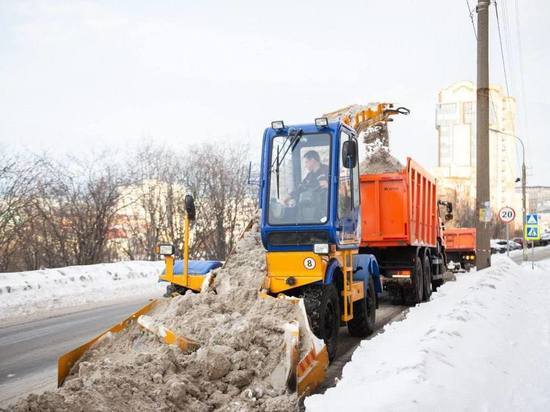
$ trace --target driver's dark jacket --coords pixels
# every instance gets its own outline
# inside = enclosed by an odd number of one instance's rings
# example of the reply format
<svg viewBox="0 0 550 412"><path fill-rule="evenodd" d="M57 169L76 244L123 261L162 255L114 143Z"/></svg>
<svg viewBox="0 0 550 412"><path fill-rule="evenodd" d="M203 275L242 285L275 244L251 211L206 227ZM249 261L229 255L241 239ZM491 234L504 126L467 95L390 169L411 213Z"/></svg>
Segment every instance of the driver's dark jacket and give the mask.
<svg viewBox="0 0 550 412"><path fill-rule="evenodd" d="M291 194L292 197L296 197L301 193L307 190L315 189L320 187L320 181L325 180L328 185L329 175L329 169L327 165L321 164L318 170L314 172L312 171L308 173L298 187Z"/></svg>

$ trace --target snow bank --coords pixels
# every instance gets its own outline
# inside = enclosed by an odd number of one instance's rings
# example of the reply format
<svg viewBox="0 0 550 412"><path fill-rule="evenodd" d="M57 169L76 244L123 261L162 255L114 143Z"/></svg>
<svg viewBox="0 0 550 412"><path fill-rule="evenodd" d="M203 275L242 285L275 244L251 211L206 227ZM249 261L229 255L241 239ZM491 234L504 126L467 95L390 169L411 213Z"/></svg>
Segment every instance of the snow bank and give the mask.
<svg viewBox="0 0 550 412"><path fill-rule="evenodd" d="M36 312L127 298L159 296L164 288L158 282L158 277L164 266L164 262L134 261L116 263L66 267L62 268L22 272L0 273L0 321L15 317L30 315Z"/></svg>
<svg viewBox="0 0 550 412"><path fill-rule="evenodd" d="M323 395L311 396L304 401L308 411L357 410L409 411L414 410L443 410L448 411L485 410L489 411L550 410L550 260L537 263L535 270L519 266L504 256L494 256L492 268L459 276L456 282L448 282L433 296L431 301L411 309L405 320L388 325L384 333L361 343L344 369L342 380Z"/></svg>

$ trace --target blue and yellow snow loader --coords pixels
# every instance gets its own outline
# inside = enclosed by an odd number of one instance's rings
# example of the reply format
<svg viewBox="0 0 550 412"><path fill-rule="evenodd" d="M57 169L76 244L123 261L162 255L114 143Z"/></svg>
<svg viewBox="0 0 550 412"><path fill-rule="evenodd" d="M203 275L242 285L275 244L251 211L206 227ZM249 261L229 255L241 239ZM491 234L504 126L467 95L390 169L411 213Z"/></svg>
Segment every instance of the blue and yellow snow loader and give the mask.
<svg viewBox="0 0 550 412"><path fill-rule="evenodd" d="M192 195L186 195L185 200L185 205L186 213L184 221L184 229L183 260L175 260L175 245L165 243L157 245L157 253L163 256L165 261L165 269L158 280L169 282L165 296L167 297L176 294L184 294L187 290L191 290L195 292L200 292L203 284L209 282L209 276L213 270L222 266L222 262L214 260L189 260L189 239L191 223L195 220L196 215L196 211Z"/></svg>
<svg viewBox="0 0 550 412"><path fill-rule="evenodd" d="M317 118L314 123L288 126L282 121L275 121L264 131L261 170L261 236L266 251L267 275L264 286L267 293L275 296L282 294L303 299L310 326L317 337L324 340L329 360L336 356L339 327L346 324L351 336L365 337L373 333L374 329L378 296L382 291L378 263L373 255L360 253L361 229L359 165L357 133L352 125L364 124L375 118L388 118L385 105L381 104L350 116L342 114L336 121L329 121L327 117Z"/></svg>

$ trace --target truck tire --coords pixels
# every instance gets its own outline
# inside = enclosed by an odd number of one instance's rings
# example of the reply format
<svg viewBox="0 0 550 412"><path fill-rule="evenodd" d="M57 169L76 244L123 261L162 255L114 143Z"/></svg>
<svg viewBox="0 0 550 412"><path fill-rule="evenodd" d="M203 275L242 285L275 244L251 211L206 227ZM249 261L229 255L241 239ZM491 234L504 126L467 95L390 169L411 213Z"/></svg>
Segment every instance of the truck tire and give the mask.
<svg viewBox="0 0 550 412"><path fill-rule="evenodd" d="M368 288L363 299L357 301L353 303L353 319L347 322L348 331L351 336L364 338L370 335L374 332L376 315L376 293L373 279L370 275L368 283Z"/></svg>
<svg viewBox="0 0 550 412"><path fill-rule="evenodd" d="M432 277L431 264L429 256L425 256L423 260L423 300L424 302L429 301L432 293Z"/></svg>
<svg viewBox="0 0 550 412"><path fill-rule="evenodd" d="M421 302L423 297L423 286L424 282L423 280L422 259L417 256L416 261L415 268L411 277L411 283L405 292L405 300L407 304L412 305L417 304Z"/></svg>
<svg viewBox="0 0 550 412"><path fill-rule="evenodd" d="M334 359L336 355L338 334L340 325L340 311L339 307L338 292L333 283L329 285L309 286L304 288L303 297L307 315L313 332L318 338L323 339L326 345L330 362Z"/></svg>

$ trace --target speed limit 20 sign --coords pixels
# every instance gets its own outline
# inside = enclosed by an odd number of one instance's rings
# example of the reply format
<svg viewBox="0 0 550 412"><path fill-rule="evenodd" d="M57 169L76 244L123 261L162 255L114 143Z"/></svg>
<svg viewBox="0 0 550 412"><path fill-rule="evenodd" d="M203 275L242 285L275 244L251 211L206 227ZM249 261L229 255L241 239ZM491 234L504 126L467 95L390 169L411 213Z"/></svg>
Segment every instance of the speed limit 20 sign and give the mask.
<svg viewBox="0 0 550 412"><path fill-rule="evenodd" d="M515 218L515 212L513 208L509 207L502 207L499 212L499 216L502 222L507 223L508 223L512 222Z"/></svg>

